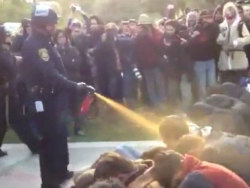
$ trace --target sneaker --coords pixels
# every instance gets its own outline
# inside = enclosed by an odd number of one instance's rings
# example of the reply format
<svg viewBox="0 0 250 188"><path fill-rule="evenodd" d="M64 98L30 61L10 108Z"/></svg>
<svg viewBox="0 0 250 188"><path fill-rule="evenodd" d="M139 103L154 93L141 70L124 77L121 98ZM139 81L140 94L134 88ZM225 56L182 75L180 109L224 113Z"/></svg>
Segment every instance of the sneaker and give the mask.
<svg viewBox="0 0 250 188"><path fill-rule="evenodd" d="M8 155L7 152L5 152L0 149L0 157L4 157L4 156Z"/></svg>

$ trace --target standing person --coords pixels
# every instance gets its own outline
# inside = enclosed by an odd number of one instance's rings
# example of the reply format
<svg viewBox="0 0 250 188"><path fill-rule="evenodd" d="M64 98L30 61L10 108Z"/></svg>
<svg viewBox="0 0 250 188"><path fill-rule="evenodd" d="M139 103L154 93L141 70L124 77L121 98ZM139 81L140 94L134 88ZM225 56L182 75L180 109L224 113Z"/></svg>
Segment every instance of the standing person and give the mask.
<svg viewBox="0 0 250 188"><path fill-rule="evenodd" d="M21 33L20 33L14 38L12 46L12 50L15 54L20 55L23 44L26 39L31 33L31 27L30 22L31 20L26 18L21 21L22 27Z"/></svg>
<svg viewBox="0 0 250 188"><path fill-rule="evenodd" d="M165 105L166 99L166 85L164 77L160 65L161 49L162 33L157 30L153 27L153 22L149 16L145 14L141 14L139 20L139 32L135 40L135 52L136 60L138 63L139 67L142 71L142 73L145 79L146 87L149 97L151 105L156 108L158 107L165 108L164 103Z"/></svg>
<svg viewBox="0 0 250 188"><path fill-rule="evenodd" d="M39 138L34 135L30 127L26 118L23 114L23 110L20 99L20 96L17 91L17 73L18 73L16 64L16 60L14 56L11 52L11 37L5 30L3 26L0 26L0 71L0 92L1 90L0 99L0 117L0 149L2 144L3 139L7 130L7 125L9 124L18 136L22 142L23 142L28 146L32 153L37 153L39 148ZM0 157L8 154L0 150Z"/></svg>
<svg viewBox="0 0 250 188"><path fill-rule="evenodd" d="M183 106L187 106L191 104L192 99L191 86L190 79L192 71L192 67L189 62L190 62L185 50L185 45L186 41L177 34L178 25L179 25L177 21L172 20L168 20L165 24L165 31L163 40L163 44L164 58L167 63L166 70L167 75L169 103L174 107L177 107L182 100ZM186 88L183 92L181 85L184 85L184 77L188 78L189 82L189 89Z"/></svg>
<svg viewBox="0 0 250 188"><path fill-rule="evenodd" d="M219 4L215 9L214 11L213 18L215 23L220 24L223 22L223 7L224 5L223 4Z"/></svg>
<svg viewBox="0 0 250 188"><path fill-rule="evenodd" d="M218 35L219 31L218 26L213 23L212 13L207 10L203 10L200 15L196 12L190 12L187 16L187 25L189 29L190 33L190 39L188 42L188 52L194 63L195 81L197 85L197 89L198 99L200 100L204 97L206 93L206 89L216 83L216 69L215 62L216 54L214 49L216 44L216 39Z"/></svg>
<svg viewBox="0 0 250 188"><path fill-rule="evenodd" d="M220 25L220 33L217 39L217 43L222 47L220 54L218 65L218 68L220 72L220 80L223 84L223 82L231 82L239 84L241 77L247 76L247 72L249 65L247 57L243 47L250 43L250 37L249 32L245 24L241 23L241 19L238 13L237 7L231 2L224 5L223 13L224 21Z"/></svg>
<svg viewBox="0 0 250 188"><path fill-rule="evenodd" d="M32 34L25 42L22 50L23 62L23 75L25 76L29 91L35 99L33 103L35 111L34 118L35 122L38 126L42 137L40 151L40 164L42 183L42 188L59 188L62 182L72 177L73 173L68 171L69 158L68 156L67 133L67 129L64 121L63 120L67 107L68 92L83 92L88 91L93 93L94 89L82 83L73 82L66 78L65 71L62 61L51 41L51 37L58 19L56 12L50 8L43 5L37 5L32 14Z"/></svg>
<svg viewBox="0 0 250 188"><path fill-rule="evenodd" d="M83 81L89 84L93 84L92 76L91 71L91 67L88 54L88 43L87 28L86 24L85 24L78 20L73 20L70 26L69 25L70 33L70 41L73 47L74 46L79 51L81 59L81 64L80 68L82 79L81 77L82 81Z"/></svg>
<svg viewBox="0 0 250 188"><path fill-rule="evenodd" d="M95 52L94 53L97 69L98 83L98 90L99 88L101 94L105 96L115 100L119 101L123 100L119 94L119 85L121 77L121 68L122 70L121 63L119 53L117 46L117 41L118 27L113 23L108 23L105 27L105 32L102 37L102 41L100 43L96 48Z"/></svg>
<svg viewBox="0 0 250 188"><path fill-rule="evenodd" d="M123 22L122 25L122 34L118 35L117 41L117 45L119 52L120 59L122 68L123 80L123 96L127 105L132 108L136 106L138 84L138 80L142 79L141 75L137 67L136 68L136 64L134 56L134 38L131 33L131 31L129 27L129 22Z"/></svg>
<svg viewBox="0 0 250 188"><path fill-rule="evenodd" d="M11 37L7 37L7 34L3 26L0 26L0 92L0 122L0 157L7 155L7 152L3 152L1 149L2 144L5 134L7 130L7 126L8 122L7 123L6 109L7 101L6 101L9 91L8 93L9 87L9 82L14 80L14 79L16 75L16 71L14 63L14 57L10 55L7 42L8 44Z"/></svg>
<svg viewBox="0 0 250 188"><path fill-rule="evenodd" d="M84 80L82 80L81 69L81 60L79 52L76 48L71 45L67 37L67 35L66 31L61 30L57 30L54 37L54 40L56 44L56 48L59 53L61 57L67 73L68 79L75 82L80 82ZM72 115L74 123L74 134L78 136L84 136L85 134L82 130L81 126L81 122L82 116L81 118L80 112L81 104L83 100L83 96L79 96L79 94L77 93L71 92L69 98L70 96L70 101L69 105L70 109L70 114Z"/></svg>

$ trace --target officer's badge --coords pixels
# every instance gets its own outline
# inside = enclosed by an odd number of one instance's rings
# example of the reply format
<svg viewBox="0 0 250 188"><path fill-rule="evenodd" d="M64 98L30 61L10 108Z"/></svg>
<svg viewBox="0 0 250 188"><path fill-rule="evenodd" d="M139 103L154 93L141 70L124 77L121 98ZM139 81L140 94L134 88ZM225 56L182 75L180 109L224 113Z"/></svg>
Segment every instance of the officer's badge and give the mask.
<svg viewBox="0 0 250 188"><path fill-rule="evenodd" d="M48 50L44 48L42 48L38 50L39 55L42 60L46 62L48 62L50 58L48 52Z"/></svg>

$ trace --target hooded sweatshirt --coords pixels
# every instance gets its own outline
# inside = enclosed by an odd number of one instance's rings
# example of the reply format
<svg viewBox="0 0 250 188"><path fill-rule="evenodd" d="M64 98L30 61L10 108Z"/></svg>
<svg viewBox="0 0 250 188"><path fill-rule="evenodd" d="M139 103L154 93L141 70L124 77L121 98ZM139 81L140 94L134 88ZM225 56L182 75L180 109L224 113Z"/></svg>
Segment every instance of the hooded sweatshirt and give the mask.
<svg viewBox="0 0 250 188"><path fill-rule="evenodd" d="M194 172L198 172L203 175L214 184L214 188L249 188L249 186L237 175L233 172L222 166L215 164L207 162L203 162L198 159L194 157L189 155L185 155L184 157L183 164L183 173L184 177L190 173Z"/></svg>

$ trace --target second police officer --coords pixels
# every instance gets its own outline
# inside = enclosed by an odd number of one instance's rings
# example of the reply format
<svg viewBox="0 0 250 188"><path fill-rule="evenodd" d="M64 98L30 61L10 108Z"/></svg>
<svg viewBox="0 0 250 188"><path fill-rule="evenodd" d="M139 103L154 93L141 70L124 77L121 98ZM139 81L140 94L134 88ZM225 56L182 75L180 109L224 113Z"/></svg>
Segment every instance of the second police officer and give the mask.
<svg viewBox="0 0 250 188"><path fill-rule="evenodd" d="M32 14L32 18L31 22L32 32L31 36L25 41L22 51L23 61L22 73L25 78L30 94L33 99L34 113L34 118L42 136L40 151L40 164L42 184L42 188L55 188L60 187L60 184L66 180L72 177L73 173L69 171L67 167L69 162L67 139L67 127L64 119L67 106L67 95L71 92L77 91L82 93L87 92L94 94L94 88L83 83L77 83L67 79L64 67L60 57L51 40L51 37L54 32L58 17L55 11L44 5L36 5Z"/></svg>

